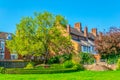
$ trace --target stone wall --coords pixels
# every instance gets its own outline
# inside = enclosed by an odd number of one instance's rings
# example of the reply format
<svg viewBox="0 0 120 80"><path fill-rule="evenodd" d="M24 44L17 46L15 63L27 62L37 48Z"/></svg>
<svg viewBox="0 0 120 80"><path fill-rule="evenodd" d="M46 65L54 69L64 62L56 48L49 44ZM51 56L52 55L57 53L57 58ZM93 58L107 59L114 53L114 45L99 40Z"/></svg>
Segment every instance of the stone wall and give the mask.
<svg viewBox="0 0 120 80"><path fill-rule="evenodd" d="M29 62L25 61L0 61L0 67L11 68L24 68L27 64Z"/></svg>

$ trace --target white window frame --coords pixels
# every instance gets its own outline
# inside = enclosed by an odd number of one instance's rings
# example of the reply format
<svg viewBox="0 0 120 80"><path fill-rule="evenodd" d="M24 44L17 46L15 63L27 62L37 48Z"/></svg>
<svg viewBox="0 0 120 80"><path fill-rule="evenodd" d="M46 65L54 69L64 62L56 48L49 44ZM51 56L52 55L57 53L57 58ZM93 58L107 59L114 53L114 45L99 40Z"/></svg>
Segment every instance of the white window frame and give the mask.
<svg viewBox="0 0 120 80"><path fill-rule="evenodd" d="M5 58L4 53L0 53L0 57L2 54L3 57L1 58L0 59L0 60L4 60L4 59L4 56Z"/></svg>
<svg viewBox="0 0 120 80"><path fill-rule="evenodd" d="M16 54L12 54L9 56L11 56L11 60L14 60L18 59L18 55ZM13 55L15 58L12 57Z"/></svg>

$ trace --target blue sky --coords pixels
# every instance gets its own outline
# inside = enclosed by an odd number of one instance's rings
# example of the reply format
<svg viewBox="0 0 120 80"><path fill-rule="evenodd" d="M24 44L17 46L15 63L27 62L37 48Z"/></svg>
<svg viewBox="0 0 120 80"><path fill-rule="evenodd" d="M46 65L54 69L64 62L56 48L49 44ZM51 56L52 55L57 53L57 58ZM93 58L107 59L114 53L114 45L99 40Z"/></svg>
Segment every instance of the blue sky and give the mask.
<svg viewBox="0 0 120 80"><path fill-rule="evenodd" d="M35 12L39 12L48 11L54 14L60 14L64 16L68 21L71 26L73 26L75 22L81 22L83 27L88 26L89 30L92 28L98 28L99 31L103 31L104 29L108 30L107 29L112 26L116 26L119 27L120 25L120 0L0 0L0 31L5 32L10 32L14 33L16 28L16 24L20 22L21 18L25 16L33 16L34 11Z"/></svg>

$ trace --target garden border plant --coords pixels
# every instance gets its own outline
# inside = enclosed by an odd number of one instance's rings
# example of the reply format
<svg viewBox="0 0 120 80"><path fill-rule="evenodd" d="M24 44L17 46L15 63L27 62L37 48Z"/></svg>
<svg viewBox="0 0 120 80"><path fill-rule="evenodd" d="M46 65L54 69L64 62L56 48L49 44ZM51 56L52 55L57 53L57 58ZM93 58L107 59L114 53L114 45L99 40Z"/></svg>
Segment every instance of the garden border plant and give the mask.
<svg viewBox="0 0 120 80"><path fill-rule="evenodd" d="M57 73L61 73L74 72L79 70L76 68L72 68L58 69L48 69L50 70L46 69L47 70L43 69L45 70L35 69L20 69L15 68L11 69L7 69L5 70L5 74L48 74Z"/></svg>
<svg viewBox="0 0 120 80"><path fill-rule="evenodd" d="M49 66L51 67L45 68L42 64L37 66L33 68L33 66L31 69L31 66L32 64L28 63L28 65L26 66L29 66L30 64L30 67L26 68L26 67L24 68L9 68L4 71L5 74L45 74L60 73L75 72L81 70L82 70L84 69L80 67L82 66L78 64L75 64L71 61L67 61L62 64L53 64Z"/></svg>
<svg viewBox="0 0 120 80"><path fill-rule="evenodd" d="M0 67L0 73L5 73L5 69L6 70L4 67Z"/></svg>

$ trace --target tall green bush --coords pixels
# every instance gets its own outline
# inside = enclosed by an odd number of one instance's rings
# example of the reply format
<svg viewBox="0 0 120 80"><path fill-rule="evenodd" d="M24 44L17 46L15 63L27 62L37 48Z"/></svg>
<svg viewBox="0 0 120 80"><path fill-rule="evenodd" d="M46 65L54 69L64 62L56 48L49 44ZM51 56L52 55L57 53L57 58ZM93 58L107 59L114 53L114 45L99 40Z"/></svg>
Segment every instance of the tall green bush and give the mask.
<svg viewBox="0 0 120 80"><path fill-rule="evenodd" d="M120 59L118 59L117 64L117 70L120 70Z"/></svg>
<svg viewBox="0 0 120 80"><path fill-rule="evenodd" d="M74 64L73 68L75 68L77 70L84 70L84 68L82 64Z"/></svg>
<svg viewBox="0 0 120 80"><path fill-rule="evenodd" d="M63 66L66 68L72 68L74 65L74 63L70 60L65 62L64 61Z"/></svg>
<svg viewBox="0 0 120 80"><path fill-rule="evenodd" d="M61 55L57 55L50 58L49 57L48 64L50 64L63 63L66 61L71 59L72 55L70 54L63 54Z"/></svg>
<svg viewBox="0 0 120 80"><path fill-rule="evenodd" d="M120 55L119 54L111 53L113 54L109 54L103 55L102 54L101 59L105 60L108 64L116 64L118 60L120 57Z"/></svg>
<svg viewBox="0 0 120 80"><path fill-rule="evenodd" d="M66 61L71 59L72 58L72 54L62 54L64 55L60 55L59 59L60 63L64 63Z"/></svg>
<svg viewBox="0 0 120 80"><path fill-rule="evenodd" d="M48 61L48 65L49 64L59 63L60 61L59 60L59 56L55 56L51 57Z"/></svg>
<svg viewBox="0 0 120 80"><path fill-rule="evenodd" d="M89 53L84 53L82 52L80 53L81 61L79 61L83 64L90 64L94 63L95 60L93 55Z"/></svg>

